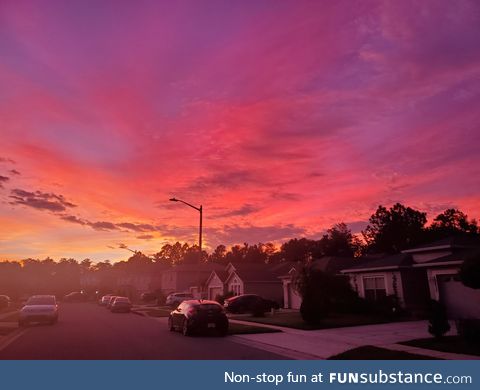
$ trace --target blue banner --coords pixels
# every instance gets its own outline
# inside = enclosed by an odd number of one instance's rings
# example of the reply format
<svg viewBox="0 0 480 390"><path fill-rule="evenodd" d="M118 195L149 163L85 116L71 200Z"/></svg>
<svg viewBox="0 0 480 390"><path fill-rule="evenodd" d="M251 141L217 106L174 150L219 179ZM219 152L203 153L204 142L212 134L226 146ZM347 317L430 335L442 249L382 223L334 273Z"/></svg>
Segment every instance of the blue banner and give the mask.
<svg viewBox="0 0 480 390"><path fill-rule="evenodd" d="M297 389L332 388L352 389L357 388L406 388L413 389L441 387L456 389L478 389L480 377L480 361L246 361L211 360L207 361L0 361L1 384L3 389L37 389L60 390L113 389L118 390L147 389L233 389L237 390L250 388L283 389L292 387Z"/></svg>

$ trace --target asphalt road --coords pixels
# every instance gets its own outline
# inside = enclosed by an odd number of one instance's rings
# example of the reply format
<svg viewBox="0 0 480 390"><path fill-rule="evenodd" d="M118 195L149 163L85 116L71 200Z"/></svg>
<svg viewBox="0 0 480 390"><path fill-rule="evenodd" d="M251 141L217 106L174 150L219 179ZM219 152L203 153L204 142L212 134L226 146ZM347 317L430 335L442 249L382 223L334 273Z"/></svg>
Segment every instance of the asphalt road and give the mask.
<svg viewBox="0 0 480 390"><path fill-rule="evenodd" d="M13 335L13 341L0 350L0 359L174 359L285 359L279 355L234 342L231 337L204 336L186 337L176 332L169 332L165 323L131 313L127 314L111 313L106 309L92 303L66 303L60 305L59 322L54 325L33 325Z"/></svg>

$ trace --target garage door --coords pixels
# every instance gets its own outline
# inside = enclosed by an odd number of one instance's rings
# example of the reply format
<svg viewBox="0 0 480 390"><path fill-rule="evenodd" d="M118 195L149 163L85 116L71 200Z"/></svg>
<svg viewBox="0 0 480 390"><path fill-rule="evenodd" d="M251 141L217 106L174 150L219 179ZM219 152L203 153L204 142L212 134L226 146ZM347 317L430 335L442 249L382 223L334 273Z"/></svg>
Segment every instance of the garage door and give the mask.
<svg viewBox="0 0 480 390"><path fill-rule="evenodd" d="M209 289L209 294L208 299L213 300L215 299L217 295L222 295L223 293L223 289L220 287L212 287L210 288Z"/></svg>

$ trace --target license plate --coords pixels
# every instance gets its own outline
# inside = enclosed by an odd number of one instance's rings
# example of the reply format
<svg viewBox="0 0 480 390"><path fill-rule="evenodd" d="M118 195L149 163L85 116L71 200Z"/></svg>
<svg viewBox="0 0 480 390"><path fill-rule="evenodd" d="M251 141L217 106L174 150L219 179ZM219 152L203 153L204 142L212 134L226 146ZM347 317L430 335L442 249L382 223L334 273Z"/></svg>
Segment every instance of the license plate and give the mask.
<svg viewBox="0 0 480 390"><path fill-rule="evenodd" d="M207 326L209 328L215 328L216 324L214 323L208 323Z"/></svg>

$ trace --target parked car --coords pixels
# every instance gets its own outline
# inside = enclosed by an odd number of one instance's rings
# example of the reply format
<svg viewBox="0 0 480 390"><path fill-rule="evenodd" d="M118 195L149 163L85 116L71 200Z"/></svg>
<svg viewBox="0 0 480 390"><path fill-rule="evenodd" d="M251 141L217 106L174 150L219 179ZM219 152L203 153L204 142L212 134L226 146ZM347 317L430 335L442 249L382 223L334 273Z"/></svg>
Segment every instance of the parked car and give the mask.
<svg viewBox="0 0 480 390"><path fill-rule="evenodd" d="M175 310L170 313L168 320L168 329L171 331L180 330L186 336L204 331L212 330L223 336L227 335L229 323L228 319L222 306L217 301L201 300L188 300L182 302Z"/></svg>
<svg viewBox="0 0 480 390"><path fill-rule="evenodd" d="M167 306L171 306L172 308L177 306L182 302L186 300L190 300L193 299L193 295L189 293L172 293L167 296L165 303Z"/></svg>
<svg viewBox="0 0 480 390"><path fill-rule="evenodd" d="M53 295L35 295L29 298L19 313L19 321L18 319L19 326L25 326L32 322L46 322L52 324L56 323L58 320L58 308L55 296Z"/></svg>
<svg viewBox="0 0 480 390"><path fill-rule="evenodd" d="M63 301L68 302L84 302L87 300L87 296L85 293L81 292L72 292L64 296Z"/></svg>
<svg viewBox="0 0 480 390"><path fill-rule="evenodd" d="M110 296L107 301L106 305L105 305L107 309L110 309L114 301L117 296Z"/></svg>
<svg viewBox="0 0 480 390"><path fill-rule="evenodd" d="M278 310L279 306L277 302L267 299L255 294L243 294L226 299L224 303L224 307L227 312L234 313L250 313L257 310L260 308L264 311L268 311L273 308Z"/></svg>
<svg viewBox="0 0 480 390"><path fill-rule="evenodd" d="M106 306L108 303L110 299L113 295L112 294L109 294L102 296L99 301L99 305L104 306Z"/></svg>
<svg viewBox="0 0 480 390"><path fill-rule="evenodd" d="M10 297L6 295L0 295L0 310L4 309L9 307L11 303Z"/></svg>
<svg viewBox="0 0 480 390"><path fill-rule="evenodd" d="M132 305L128 297L123 297L117 296L112 303L110 308L111 312L130 312Z"/></svg>
<svg viewBox="0 0 480 390"><path fill-rule="evenodd" d="M157 300L157 294L153 292L146 292L141 294L140 299L144 302L152 302Z"/></svg>

